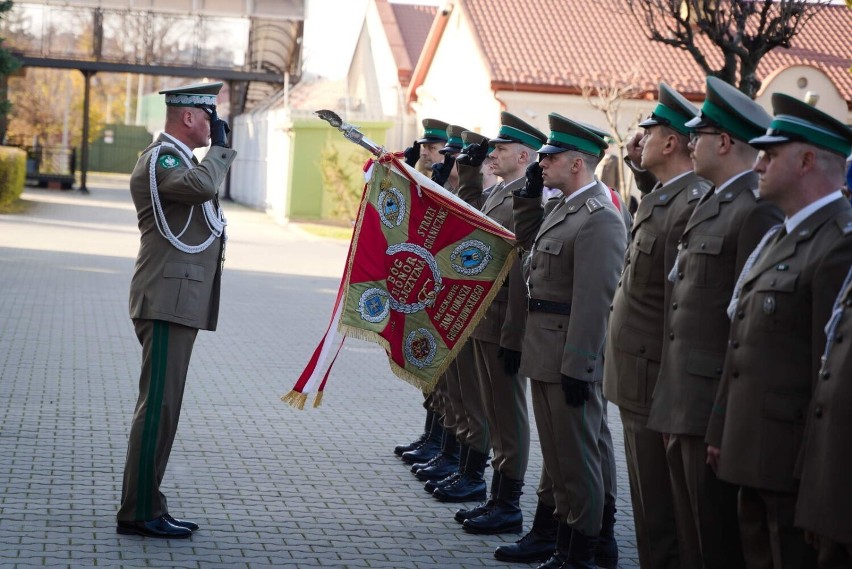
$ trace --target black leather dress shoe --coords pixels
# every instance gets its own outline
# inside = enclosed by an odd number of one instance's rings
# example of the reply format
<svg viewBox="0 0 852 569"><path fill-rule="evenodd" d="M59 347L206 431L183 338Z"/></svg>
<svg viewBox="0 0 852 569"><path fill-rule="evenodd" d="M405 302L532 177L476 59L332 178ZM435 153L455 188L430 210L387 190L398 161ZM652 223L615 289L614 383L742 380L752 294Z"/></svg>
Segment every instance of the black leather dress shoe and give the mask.
<svg viewBox="0 0 852 569"><path fill-rule="evenodd" d="M165 515L153 520L128 522L118 521L116 530L118 534L125 535L142 535L140 536L168 539L179 539L191 537L192 533L188 528L175 526L165 519Z"/></svg>
<svg viewBox="0 0 852 569"><path fill-rule="evenodd" d="M199 525L197 523L187 520L181 520L173 518L170 514L164 514L164 519L170 523L175 526L184 528L188 529L193 532L199 529Z"/></svg>

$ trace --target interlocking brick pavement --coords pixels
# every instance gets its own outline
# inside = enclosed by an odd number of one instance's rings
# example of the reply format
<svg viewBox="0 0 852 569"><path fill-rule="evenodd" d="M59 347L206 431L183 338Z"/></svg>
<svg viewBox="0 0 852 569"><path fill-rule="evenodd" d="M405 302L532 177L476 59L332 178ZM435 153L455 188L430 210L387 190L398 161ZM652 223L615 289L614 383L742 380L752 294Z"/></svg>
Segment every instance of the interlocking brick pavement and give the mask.
<svg viewBox="0 0 852 569"><path fill-rule="evenodd" d="M457 507L433 501L391 449L415 437L423 424L420 392L391 375L382 351L372 344L348 339L334 370L321 408L296 411L278 400L291 386L328 323L348 243L310 236L294 227L278 226L262 213L227 202L229 237L218 332L200 332L191 363L181 422L164 483L172 514L199 521L203 528L189 540L165 541L115 535L115 522L128 429L136 397L140 352L128 314L128 289L138 241L134 212L124 176L91 175L91 195L28 188L23 197L30 206L19 215L0 215L0 567L178 567L183 568L342 567L448 567L513 566L492 559L493 548L520 536L474 536L463 532L451 516ZM618 412L609 409L620 471L617 533L624 567L638 567ZM535 431L523 503L528 528L532 517L541 458Z"/></svg>

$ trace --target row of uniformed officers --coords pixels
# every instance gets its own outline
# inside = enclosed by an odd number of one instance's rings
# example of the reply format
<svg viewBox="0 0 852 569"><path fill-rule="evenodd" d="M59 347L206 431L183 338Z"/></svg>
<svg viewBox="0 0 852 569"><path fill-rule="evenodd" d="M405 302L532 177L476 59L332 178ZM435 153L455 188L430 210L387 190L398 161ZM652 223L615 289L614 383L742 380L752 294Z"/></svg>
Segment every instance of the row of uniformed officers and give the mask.
<svg viewBox="0 0 852 569"><path fill-rule="evenodd" d="M499 135L492 139L430 118L423 121L425 132L404 154L406 162L432 172L432 178L516 233L520 254L506 282L462 351L424 403L428 413L424 432L416 442L395 448L434 497L445 502L482 501L480 505L454 514L464 530L481 535L522 531L521 495L529 459L530 431L526 392L529 385L544 464L538 485L538 502L530 531L515 543L496 548L495 557L503 561L542 562L541 568L617 567L619 553L614 533L616 483L614 453L606 416L607 400L620 408L640 564L644 568L763 568L852 567L852 463L845 453L852 448L852 320L844 312L852 303L852 207L842 192L846 156L852 152L852 129L798 99L775 93L772 98L774 117L730 85L710 77L700 111L665 83L660 85L658 104L628 148L628 161L643 195L633 220L616 193L594 175L607 147L606 133L552 112L549 137L510 113L502 113ZM489 494L484 477L489 453L493 470Z"/></svg>

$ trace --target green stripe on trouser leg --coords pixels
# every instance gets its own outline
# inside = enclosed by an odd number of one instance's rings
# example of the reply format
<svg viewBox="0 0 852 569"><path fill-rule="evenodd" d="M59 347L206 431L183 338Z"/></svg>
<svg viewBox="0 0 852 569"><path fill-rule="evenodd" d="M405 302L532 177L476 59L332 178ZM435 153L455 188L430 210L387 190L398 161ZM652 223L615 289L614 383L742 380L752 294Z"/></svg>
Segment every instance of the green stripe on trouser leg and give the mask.
<svg viewBox="0 0 852 569"><path fill-rule="evenodd" d="M146 406L145 422L141 440L139 462L139 477L137 489L137 517L142 520L149 520L153 518L152 511L152 499L157 485L156 463L155 459L168 357L169 323L155 320L153 328L152 351L151 359L152 363Z"/></svg>

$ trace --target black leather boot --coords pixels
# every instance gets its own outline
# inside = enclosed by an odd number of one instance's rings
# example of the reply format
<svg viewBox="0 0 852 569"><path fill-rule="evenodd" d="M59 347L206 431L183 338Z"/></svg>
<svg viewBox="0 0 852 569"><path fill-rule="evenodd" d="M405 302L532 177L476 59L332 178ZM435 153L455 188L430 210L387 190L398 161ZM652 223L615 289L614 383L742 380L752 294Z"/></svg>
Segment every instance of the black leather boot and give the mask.
<svg viewBox="0 0 852 569"><path fill-rule="evenodd" d="M595 552L597 537L587 536L575 530L572 533L569 553L568 558L560 567L562 569L596 569Z"/></svg>
<svg viewBox="0 0 852 569"><path fill-rule="evenodd" d="M429 480L424 486L424 490L430 494L439 486L445 486L453 482L462 475L463 470L464 471L467 458L470 447L464 444L459 444L458 463L454 471L446 477L440 480Z"/></svg>
<svg viewBox="0 0 852 569"><path fill-rule="evenodd" d="M410 465L417 463L427 463L440 452L441 445L444 429L439 417L434 418L428 438L422 444L413 450L402 453L402 458L404 462Z"/></svg>
<svg viewBox="0 0 852 569"><path fill-rule="evenodd" d="M605 502L604 506L601 532L596 544L595 555L595 562L598 567L605 569L617 569L619 553L617 544L614 533L614 526L616 509L614 503L610 502Z"/></svg>
<svg viewBox="0 0 852 569"><path fill-rule="evenodd" d="M394 452L397 456L401 456L404 453L413 450L423 444L428 437L432 427L432 423L436 415L433 411L427 410L426 418L423 433L413 442L403 445L399 445L394 448Z"/></svg>
<svg viewBox="0 0 852 569"><path fill-rule="evenodd" d="M442 502L484 501L486 496L486 484L484 480L484 472L488 455L469 448L465 470L462 475L449 485L436 488L432 496Z"/></svg>
<svg viewBox="0 0 852 569"><path fill-rule="evenodd" d="M494 553L495 558L502 561L525 563L548 560L555 551L559 524L554 517L554 508L539 501L537 505L532 527L529 532L514 544L497 547Z"/></svg>
<svg viewBox="0 0 852 569"><path fill-rule="evenodd" d="M503 476L501 482L496 502L492 508L478 517L473 517L464 521L463 529L468 532L476 534L484 534L521 533L523 525L523 515L520 506L520 498L522 494L523 480L516 480Z"/></svg>
<svg viewBox="0 0 852 569"><path fill-rule="evenodd" d="M431 458L427 462L421 463L416 463L411 465L410 472L413 474L415 474L420 470L424 468L428 468L437 462L441 456L440 452Z"/></svg>
<svg viewBox="0 0 852 569"><path fill-rule="evenodd" d="M564 523L559 522L556 539L556 548L551 557L544 563L540 565L537 569L564 569L573 568L574 566L570 564L570 555L573 538L576 534L571 527ZM590 569L595 569L593 565Z"/></svg>
<svg viewBox="0 0 852 569"><path fill-rule="evenodd" d="M459 461L459 445L455 433L445 429L443 436L441 451L435 460L433 460L429 466L413 471L418 479L422 481L441 480L455 472Z"/></svg>
<svg viewBox="0 0 852 569"><path fill-rule="evenodd" d="M454 518L457 522L462 523L468 519L477 517L482 515L494 507L500 487L501 475L499 470L494 469L492 477L490 495L489 499L485 502L478 505L472 509L459 509L455 514Z"/></svg>

